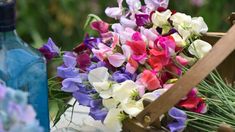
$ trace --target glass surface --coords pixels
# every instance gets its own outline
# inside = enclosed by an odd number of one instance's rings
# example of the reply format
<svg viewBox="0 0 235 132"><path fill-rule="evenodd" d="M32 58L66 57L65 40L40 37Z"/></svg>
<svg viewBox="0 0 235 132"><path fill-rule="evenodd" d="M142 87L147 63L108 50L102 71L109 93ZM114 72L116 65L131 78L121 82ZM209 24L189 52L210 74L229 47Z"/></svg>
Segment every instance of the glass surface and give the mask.
<svg viewBox="0 0 235 132"><path fill-rule="evenodd" d="M48 100L48 90L47 79L46 66L45 59L35 50L30 47L20 39L17 35L15 31L8 32L0 32L0 79L6 82L7 86L29 92L29 103L33 105L34 108L37 113L37 118L39 119L40 125L44 127L45 132L49 131L49 123Z"/></svg>

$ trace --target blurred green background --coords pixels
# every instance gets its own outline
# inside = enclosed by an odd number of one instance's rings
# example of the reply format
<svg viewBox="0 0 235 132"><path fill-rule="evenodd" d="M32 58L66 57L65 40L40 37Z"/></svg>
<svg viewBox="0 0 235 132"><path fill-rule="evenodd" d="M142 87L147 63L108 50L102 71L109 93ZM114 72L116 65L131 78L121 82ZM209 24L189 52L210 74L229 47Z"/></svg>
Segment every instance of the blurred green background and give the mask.
<svg viewBox="0 0 235 132"><path fill-rule="evenodd" d="M90 13L96 14L106 21L110 21L110 19L105 15L104 11L107 6L117 6L116 0L37 0L39 1L31 0L18 0L17 14L18 20L17 26L17 30L19 34L25 41L29 43L36 48L41 46L48 38L48 37L52 37L55 42L64 50L71 50L75 46L81 42L85 34L83 28L87 15ZM190 15L195 16L203 16L205 20L209 27L209 31L225 31L229 28L229 24L225 22L227 17L232 11L235 11L235 0L170 0L169 8L176 11L183 12Z"/></svg>

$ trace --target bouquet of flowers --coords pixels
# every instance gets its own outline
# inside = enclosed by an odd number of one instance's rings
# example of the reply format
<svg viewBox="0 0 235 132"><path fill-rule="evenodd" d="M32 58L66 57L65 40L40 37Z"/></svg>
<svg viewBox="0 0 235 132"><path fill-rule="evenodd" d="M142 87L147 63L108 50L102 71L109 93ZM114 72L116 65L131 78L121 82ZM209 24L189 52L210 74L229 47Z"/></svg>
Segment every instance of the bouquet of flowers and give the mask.
<svg viewBox="0 0 235 132"><path fill-rule="evenodd" d="M5 85L0 79L0 132L33 132L31 131L38 132L43 132L43 128L39 126L39 122L34 118L36 118L36 114L32 106L27 104L27 93L18 90L14 90L5 86Z"/></svg>
<svg viewBox="0 0 235 132"><path fill-rule="evenodd" d="M200 39L201 34L206 33L208 28L202 17L192 17L188 15L167 9L168 0L144 0L144 5L138 0L117 0L119 7L109 7L104 11L108 16L114 19L118 23L110 24L103 21L98 17L94 15L89 15L92 19L88 19L87 24L90 23L91 28L98 34L93 35L87 34L83 42L76 47L71 51L63 52L63 64L57 68L57 76L61 79L62 87L62 91L69 93L82 105L90 108L89 115L99 122L100 120L109 131L122 131L122 121L128 117L130 118L134 117L144 109L143 100L155 100L170 88L184 72L198 60L211 50L212 46L208 43ZM172 132L181 131L186 127L188 114L197 113L196 115L205 114L208 110L208 106L203 95L198 92L197 88L193 88L175 107L168 111L168 115L174 119L166 125ZM60 54L59 50L51 39L39 50L49 59ZM128 7L123 7L124 1ZM187 110L187 113L181 110Z"/></svg>

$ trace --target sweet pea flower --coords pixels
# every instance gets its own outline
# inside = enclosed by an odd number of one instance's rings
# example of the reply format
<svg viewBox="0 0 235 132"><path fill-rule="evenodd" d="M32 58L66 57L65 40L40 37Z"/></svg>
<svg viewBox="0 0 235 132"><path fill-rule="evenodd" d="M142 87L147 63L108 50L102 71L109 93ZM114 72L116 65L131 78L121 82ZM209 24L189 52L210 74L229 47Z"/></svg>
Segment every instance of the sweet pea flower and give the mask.
<svg viewBox="0 0 235 132"><path fill-rule="evenodd" d="M47 60L50 60L55 57L59 55L60 51L58 47L56 45L51 38L49 38L47 43L45 44L40 48L39 49L40 52L44 55Z"/></svg>
<svg viewBox="0 0 235 132"><path fill-rule="evenodd" d="M137 26L135 21L127 18L123 16L120 18L120 24L125 28L129 27L129 28L133 29Z"/></svg>
<svg viewBox="0 0 235 132"><path fill-rule="evenodd" d="M167 65L170 61L170 58L168 54L164 50L160 51L155 49L151 49L150 52L149 50L150 56L148 60L149 65L155 70L153 71L157 71L157 72L162 70L163 67Z"/></svg>
<svg viewBox="0 0 235 132"><path fill-rule="evenodd" d="M92 108L91 107L89 114L89 115L95 119L96 120L101 120L103 122L107 116L108 111L106 109Z"/></svg>
<svg viewBox="0 0 235 132"><path fill-rule="evenodd" d="M77 76L78 77L72 78L67 78L62 81L62 87L63 85L62 89L63 91L68 92L74 92L79 90L79 86L80 88L82 84L82 79L81 78Z"/></svg>
<svg viewBox="0 0 235 132"><path fill-rule="evenodd" d="M125 72L117 71L113 73L112 78L113 80L119 83L121 83L127 80L132 80L133 79L133 75L131 73L127 72Z"/></svg>
<svg viewBox="0 0 235 132"><path fill-rule="evenodd" d="M115 53L109 56L108 57L109 62L112 66L117 67L123 66L121 65L125 62L126 58L125 56L120 53Z"/></svg>
<svg viewBox="0 0 235 132"><path fill-rule="evenodd" d="M77 64L76 58L73 54L72 52L66 52L63 56L63 60L64 64L61 66L57 67L57 76L63 78L71 78L76 77L79 72L77 68L75 67Z"/></svg>
<svg viewBox="0 0 235 132"><path fill-rule="evenodd" d="M90 36L88 35L86 35L86 36L83 43L84 43L84 45L90 49L97 48L97 44L101 43L101 38L88 37Z"/></svg>
<svg viewBox="0 0 235 132"><path fill-rule="evenodd" d="M180 101L177 105L178 106L197 113L202 113L202 114L207 112L207 106L203 98L197 96L197 90L198 89L194 88L188 93L188 95Z"/></svg>
<svg viewBox="0 0 235 132"><path fill-rule="evenodd" d="M169 0L144 0L144 1L146 5L146 7L147 7L152 11L156 10L160 7L165 8L165 10L168 6Z"/></svg>
<svg viewBox="0 0 235 132"><path fill-rule="evenodd" d="M202 40L198 40L200 39L196 40L190 45L188 49L189 53L197 57L198 58L203 58L212 48L212 47L209 43Z"/></svg>
<svg viewBox="0 0 235 132"><path fill-rule="evenodd" d="M141 4L140 0L126 0L126 2L128 5L131 12L134 13L139 12L137 11L141 9Z"/></svg>
<svg viewBox="0 0 235 132"><path fill-rule="evenodd" d="M111 83L112 82L108 81L110 74L109 76L108 69L104 67L100 67L95 69L94 69L89 72L88 75L88 80L91 85L92 85L102 98L107 99L111 97L112 96L112 92Z"/></svg>
<svg viewBox="0 0 235 132"><path fill-rule="evenodd" d="M144 70L139 76L139 79L137 79L137 82L142 83L140 84L144 85L147 90L152 91L157 89L161 87L159 79L157 77L152 71L148 70Z"/></svg>
<svg viewBox="0 0 235 132"><path fill-rule="evenodd" d="M102 102L103 106L109 110L114 108L118 108L117 107L120 102L114 99L115 98L110 98L108 99L103 99Z"/></svg>
<svg viewBox="0 0 235 132"><path fill-rule="evenodd" d="M156 27L160 27L164 28L164 26L169 25L168 19L171 17L172 12L169 10L167 10L163 12L154 11L156 12L152 14L151 19L153 23Z"/></svg>
<svg viewBox="0 0 235 132"><path fill-rule="evenodd" d="M107 7L105 10L105 14L109 17L116 19L119 19L122 15L122 9L118 7Z"/></svg>
<svg viewBox="0 0 235 132"><path fill-rule="evenodd" d="M146 43L143 41L127 41L126 44L131 47L131 48L133 52L132 58L142 64L145 62L147 56L146 49Z"/></svg>
<svg viewBox="0 0 235 132"><path fill-rule="evenodd" d="M137 85L131 80L128 80L124 81L124 82L114 86L113 89L113 98L118 101L122 103L122 102L126 102L129 98L131 98L132 93L136 91L137 89Z"/></svg>
<svg viewBox="0 0 235 132"><path fill-rule="evenodd" d="M169 124L168 125L169 128L171 132L179 132L183 131L186 127L186 124L187 116L185 112L181 110L174 107L170 109L168 113L168 115L174 119L174 121Z"/></svg>
<svg viewBox="0 0 235 132"><path fill-rule="evenodd" d="M126 71L132 74L134 74L136 71L139 65L138 62L131 58L129 58L125 68L126 68Z"/></svg>
<svg viewBox="0 0 235 132"><path fill-rule="evenodd" d="M174 33L170 35L174 40L176 44L177 47L185 47L186 45L185 39L184 41L183 39L178 33Z"/></svg>
<svg viewBox="0 0 235 132"><path fill-rule="evenodd" d="M203 18L201 17L195 17L193 18L192 19L192 29L194 33L198 34L202 33L206 33L208 31L208 27Z"/></svg>
<svg viewBox="0 0 235 132"><path fill-rule="evenodd" d="M91 63L90 55L86 53L83 53L78 55L76 60L77 62L78 67L83 71L87 70L86 69Z"/></svg>
<svg viewBox="0 0 235 132"><path fill-rule="evenodd" d="M109 24L103 21L95 21L91 23L91 28L94 30L98 31L100 33L104 33L108 32Z"/></svg>
<svg viewBox="0 0 235 132"><path fill-rule="evenodd" d="M148 14L135 14L135 17L137 26L143 26L149 23L150 23L149 16Z"/></svg>
<svg viewBox="0 0 235 132"><path fill-rule="evenodd" d="M144 108L142 100L137 101L133 99L130 98L121 103L121 107L124 111L126 113L130 116L128 117L136 117Z"/></svg>
<svg viewBox="0 0 235 132"><path fill-rule="evenodd" d="M108 131L116 132L120 132L122 129L122 124L120 118L122 110L121 109L113 108L114 109L110 109L108 113L107 114L107 115L104 120L104 125L110 130Z"/></svg>

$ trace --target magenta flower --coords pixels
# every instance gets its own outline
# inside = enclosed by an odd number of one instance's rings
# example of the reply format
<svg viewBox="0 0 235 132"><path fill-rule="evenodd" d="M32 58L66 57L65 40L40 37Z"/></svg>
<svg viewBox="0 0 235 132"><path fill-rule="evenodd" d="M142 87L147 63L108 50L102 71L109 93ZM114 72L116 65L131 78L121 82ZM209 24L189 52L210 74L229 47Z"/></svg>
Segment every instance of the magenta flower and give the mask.
<svg viewBox="0 0 235 132"><path fill-rule="evenodd" d="M96 21L91 23L91 28L94 30L98 31L100 33L104 33L108 32L109 24L103 21Z"/></svg>
<svg viewBox="0 0 235 132"><path fill-rule="evenodd" d="M205 0L191 0L191 4L194 6L200 7L204 5L205 4Z"/></svg>
<svg viewBox="0 0 235 132"><path fill-rule="evenodd" d="M139 26L143 26L149 23L150 22L149 17L149 15L147 14L135 14L136 22L137 25Z"/></svg>
<svg viewBox="0 0 235 132"><path fill-rule="evenodd" d="M58 47L56 45L51 38L49 38L47 43L45 44L40 48L39 49L40 52L44 55L47 60L50 60L55 57L59 55L60 51Z"/></svg>

